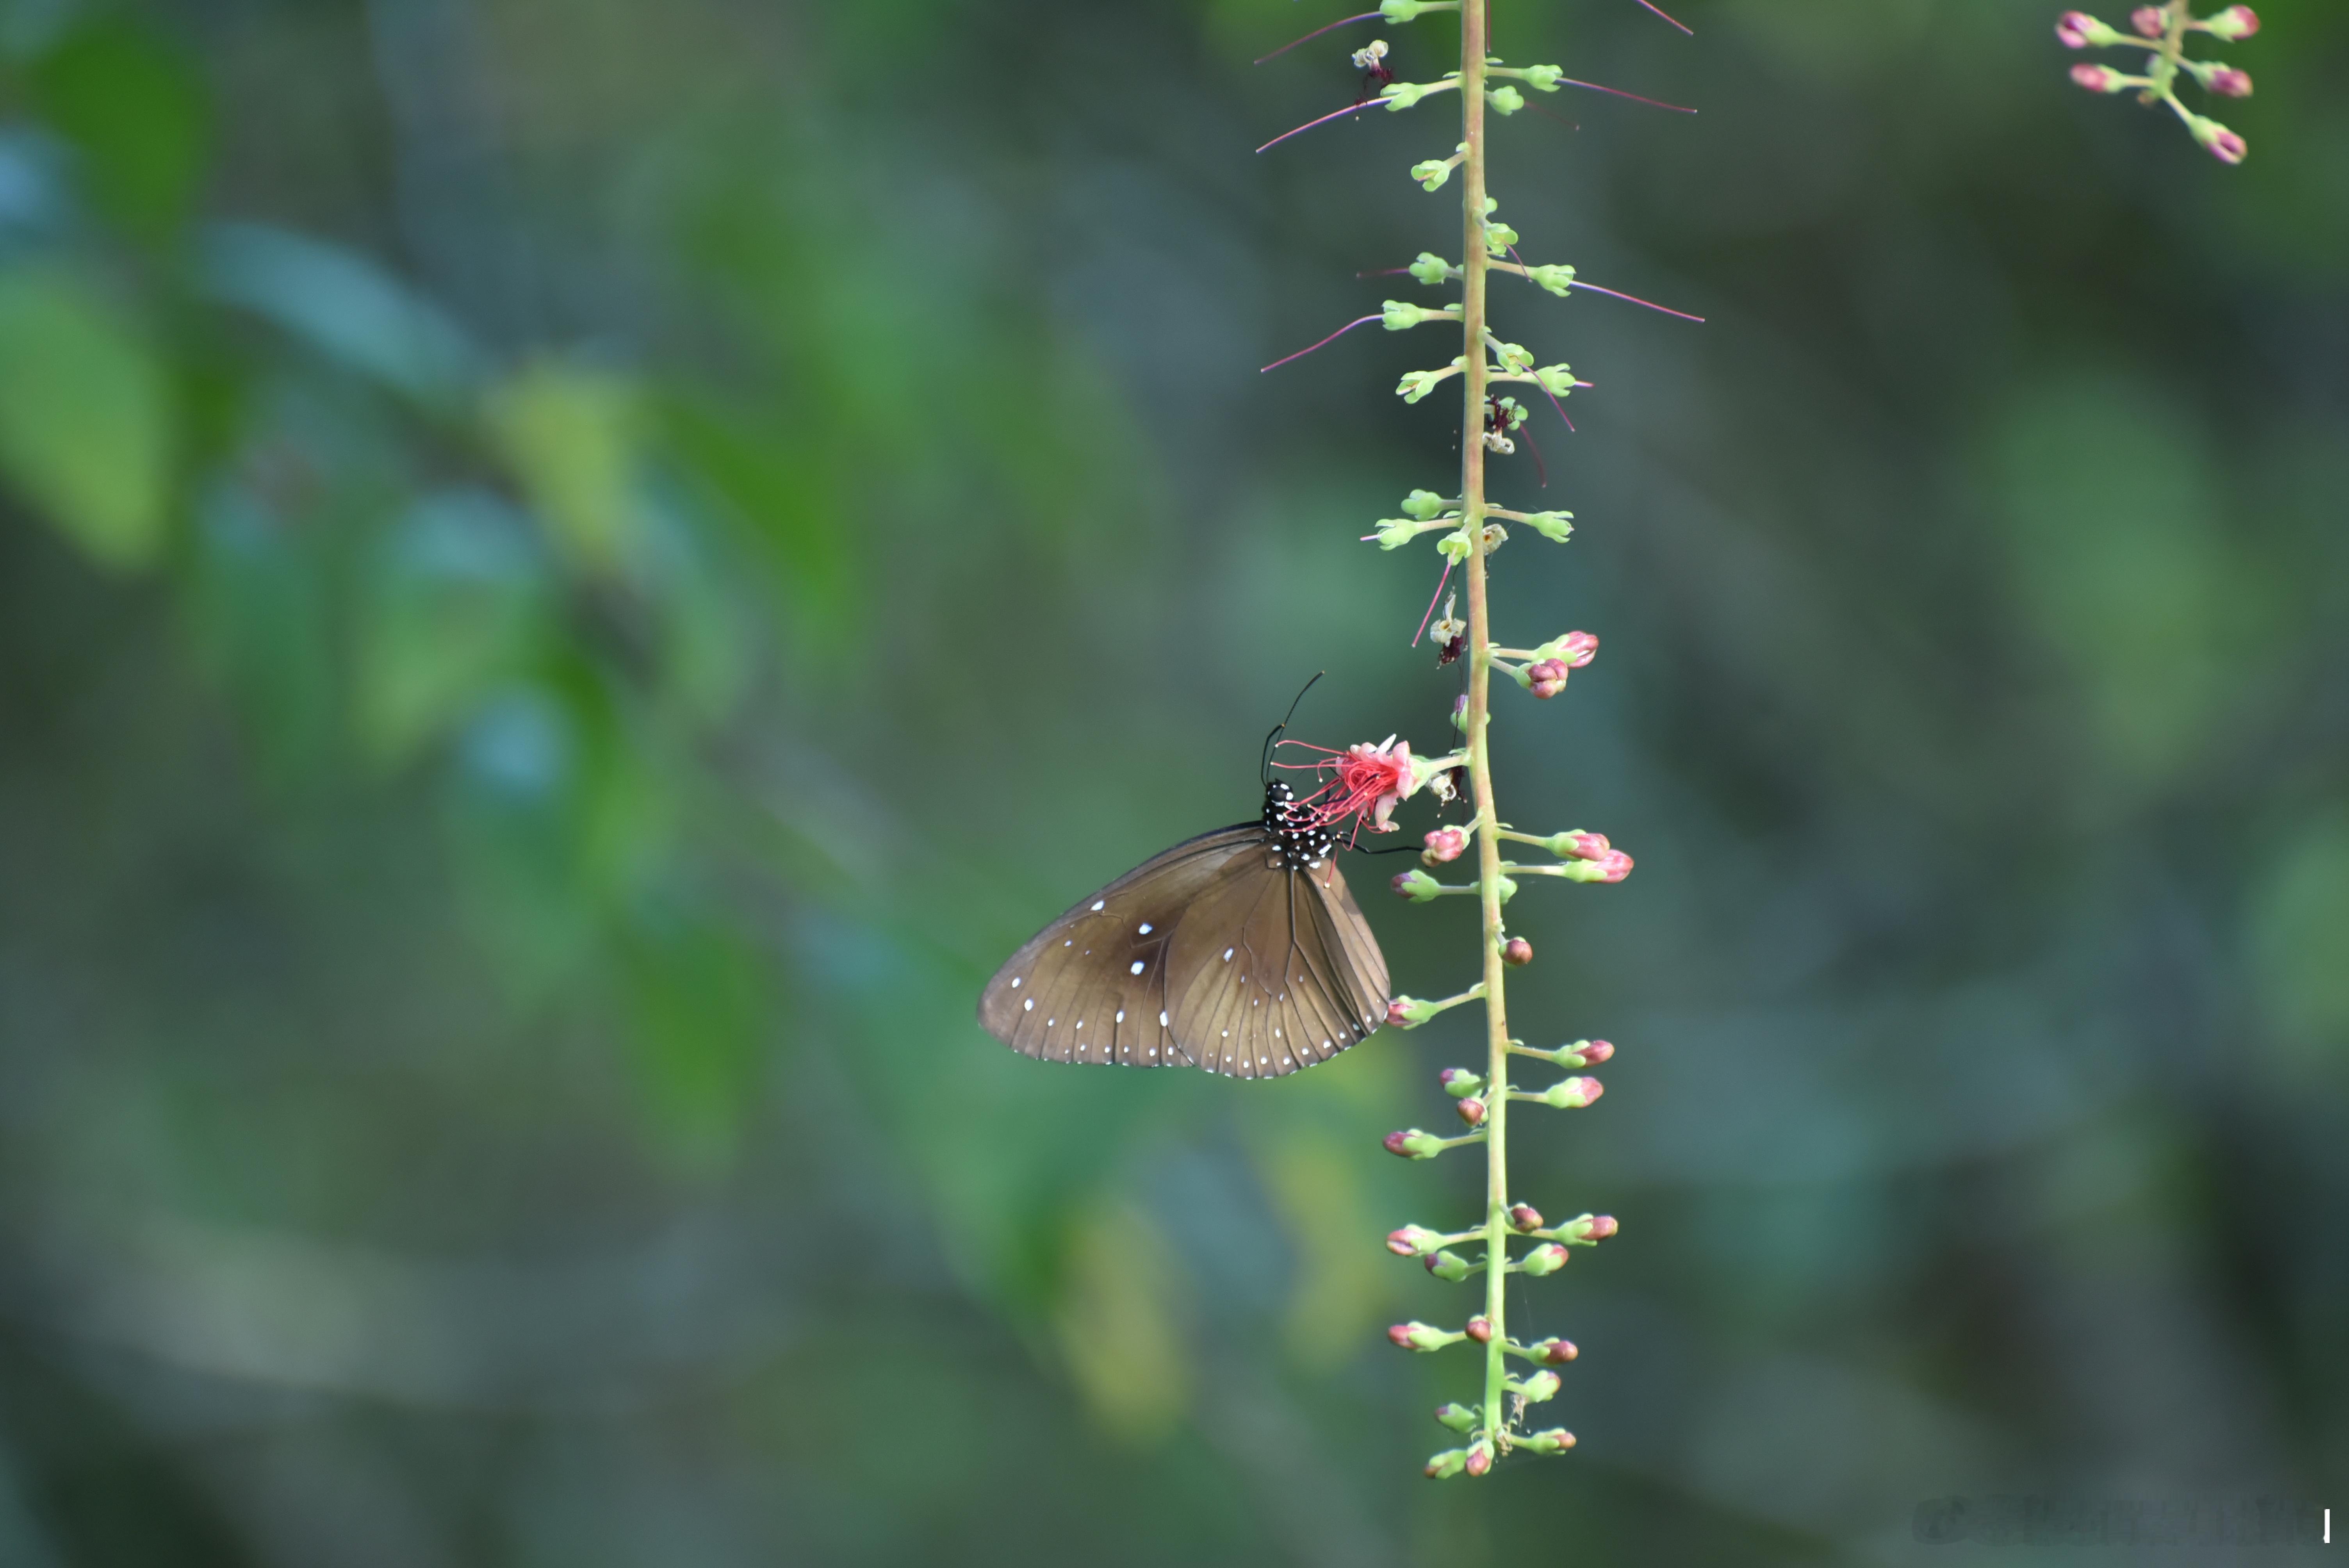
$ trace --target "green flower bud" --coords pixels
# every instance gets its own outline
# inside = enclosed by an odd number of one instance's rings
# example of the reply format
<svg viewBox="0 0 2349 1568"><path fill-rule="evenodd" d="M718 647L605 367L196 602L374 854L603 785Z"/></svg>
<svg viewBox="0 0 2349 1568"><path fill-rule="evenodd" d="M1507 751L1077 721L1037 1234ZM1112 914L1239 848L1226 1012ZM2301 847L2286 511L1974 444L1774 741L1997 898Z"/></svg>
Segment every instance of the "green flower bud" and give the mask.
<svg viewBox="0 0 2349 1568"><path fill-rule="evenodd" d="M1414 404L1428 396L1447 377L1464 366L1464 357L1455 360L1453 366L1439 369L1423 370L1408 373L1401 378L1396 391L1408 404Z"/></svg>
<svg viewBox="0 0 2349 1568"><path fill-rule="evenodd" d="M1500 258L1518 242L1520 236L1510 225L1487 220L1485 227L1485 240L1489 255Z"/></svg>
<svg viewBox="0 0 2349 1568"><path fill-rule="evenodd" d="M1529 1403L1544 1402L1554 1397L1560 1387L1560 1380L1557 1373L1545 1368L1514 1385L1515 1391L1521 1393Z"/></svg>
<svg viewBox="0 0 2349 1568"><path fill-rule="evenodd" d="M1466 1259L1448 1250L1443 1250L1424 1257L1423 1263L1428 1272L1439 1279L1455 1283L1465 1278L1472 1271L1472 1266Z"/></svg>
<svg viewBox="0 0 2349 1568"><path fill-rule="evenodd" d="M1413 490L1402 504L1402 510L1408 516L1422 521L1434 521L1453 509L1456 503L1424 490Z"/></svg>
<svg viewBox="0 0 2349 1568"><path fill-rule="evenodd" d="M1505 903L1513 898L1517 889L1517 883L1505 874L1497 878L1498 893L1500 901Z"/></svg>
<svg viewBox="0 0 2349 1568"><path fill-rule="evenodd" d="M1457 1332L1447 1332L1415 1320L1409 1323L1391 1326L1388 1331L1390 1340L1399 1347L1423 1352L1431 1352L1460 1341L1464 1336Z"/></svg>
<svg viewBox="0 0 2349 1568"><path fill-rule="evenodd" d="M1432 1159L1443 1151L1443 1140L1417 1129L1391 1132L1383 1140L1383 1146L1391 1152L1402 1157L1413 1160Z"/></svg>
<svg viewBox="0 0 2349 1568"><path fill-rule="evenodd" d="M1454 164L1452 160L1427 160L1413 166L1409 171L1411 178L1422 184L1423 190L1433 191L1442 187L1448 180Z"/></svg>
<svg viewBox="0 0 2349 1568"><path fill-rule="evenodd" d="M1443 0L1381 0L1380 14L1383 19L1392 22L1406 22L1413 20L1431 10L1444 8Z"/></svg>
<svg viewBox="0 0 2349 1568"><path fill-rule="evenodd" d="M1385 551L1392 551L1409 542L1420 533L1422 526L1417 521L1407 519L1388 519L1378 521L1375 536L1381 548Z"/></svg>
<svg viewBox="0 0 2349 1568"><path fill-rule="evenodd" d="M1495 357L1508 371L1520 373L1532 369L1535 358L1534 353L1524 346L1511 343L1496 343L1492 346Z"/></svg>
<svg viewBox="0 0 2349 1568"><path fill-rule="evenodd" d="M1458 1098L1475 1094L1483 1087L1483 1078L1471 1069L1464 1068L1446 1068L1439 1073L1439 1083L1449 1095Z"/></svg>
<svg viewBox="0 0 2349 1568"><path fill-rule="evenodd" d="M1472 1429L1477 1418L1477 1412L1473 1408L1454 1402L1440 1407L1434 1416L1440 1423L1455 1431L1466 1432Z"/></svg>
<svg viewBox="0 0 2349 1568"><path fill-rule="evenodd" d="M1382 302L1382 326L1389 331L1404 330L1428 321L1449 319L1448 309L1431 309L1406 302L1389 300Z"/></svg>
<svg viewBox="0 0 2349 1568"><path fill-rule="evenodd" d="M1415 868L1394 876L1391 884L1397 894L1413 902L1427 902L1440 895L1443 885L1424 870Z"/></svg>
<svg viewBox="0 0 2349 1568"><path fill-rule="evenodd" d="M1381 89L1381 98L1390 110L1398 110L1415 106L1421 98L1435 88L1450 85L1446 83L1423 84L1396 82L1388 84Z"/></svg>
<svg viewBox="0 0 2349 1568"><path fill-rule="evenodd" d="M1526 1255L1518 1266L1521 1272L1537 1276L1550 1274L1564 1266L1569 1256L1565 1248L1553 1242L1536 1248Z"/></svg>
<svg viewBox="0 0 2349 1568"><path fill-rule="evenodd" d="M1571 537L1573 514L1569 511L1553 510L1526 514L1521 521L1533 527L1544 536L1554 542L1565 543Z"/></svg>
<svg viewBox="0 0 2349 1568"><path fill-rule="evenodd" d="M1416 280L1427 285L1436 285L1458 276L1458 273L1443 259L1433 253L1422 252L1408 270Z"/></svg>
<svg viewBox="0 0 2349 1568"><path fill-rule="evenodd" d="M1512 115L1525 106L1525 100L1521 93L1512 85L1504 85L1495 88L1488 88L1486 91L1487 103L1495 114L1505 117Z"/></svg>
<svg viewBox="0 0 2349 1568"><path fill-rule="evenodd" d="M1562 1452L1573 1447L1576 1441L1574 1435L1563 1429L1554 1429L1541 1432L1520 1437L1515 1439L1513 1446L1518 1449L1538 1454L1547 1454Z"/></svg>
<svg viewBox="0 0 2349 1568"><path fill-rule="evenodd" d="M1428 1460L1423 1472L1429 1479L1449 1479L1459 1475L1466 1465L1467 1450L1455 1449L1434 1455Z"/></svg>
<svg viewBox="0 0 2349 1568"><path fill-rule="evenodd" d="M1464 561L1469 549L1468 536L1464 529L1448 533L1436 542L1439 552L1455 563Z"/></svg>
<svg viewBox="0 0 2349 1568"><path fill-rule="evenodd" d="M1569 366L1562 363L1542 368L1535 372L1537 381L1554 397L1562 399L1568 396L1574 387L1574 377Z"/></svg>
<svg viewBox="0 0 2349 1568"><path fill-rule="evenodd" d="M1561 67L1555 65L1535 65L1524 68L1521 75L1527 86L1545 92L1556 92L1563 75Z"/></svg>
<svg viewBox="0 0 2349 1568"><path fill-rule="evenodd" d="M1569 294L1572 283L1576 275L1576 269L1570 265L1562 263L1551 263L1529 268L1526 274L1530 281L1558 297L1566 297Z"/></svg>

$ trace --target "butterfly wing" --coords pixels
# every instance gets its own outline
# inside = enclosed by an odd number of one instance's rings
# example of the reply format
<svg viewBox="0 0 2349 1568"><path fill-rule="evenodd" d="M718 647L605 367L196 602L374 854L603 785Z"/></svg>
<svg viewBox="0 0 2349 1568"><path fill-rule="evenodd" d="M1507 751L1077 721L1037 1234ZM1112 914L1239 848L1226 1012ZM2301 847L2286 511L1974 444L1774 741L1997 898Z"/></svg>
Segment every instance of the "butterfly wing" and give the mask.
<svg viewBox="0 0 2349 1568"><path fill-rule="evenodd" d="M1169 849L1071 908L1014 954L990 981L980 999L978 1019L992 1035L1024 1054L1053 1061L1144 1066L1191 1065L1192 1058L1178 1045L1169 1009L1166 955L1176 933L1204 894L1235 872L1262 863L1266 836L1259 823L1247 823L1204 834Z"/></svg>
<svg viewBox="0 0 2349 1568"><path fill-rule="evenodd" d="M1211 1071L1243 1078L1280 1077L1327 1059L1372 1033L1385 1021L1388 977L1381 953L1333 859L1295 871L1269 853L1245 858L1199 898L1177 929L1168 958L1171 1028L1186 1055Z"/></svg>

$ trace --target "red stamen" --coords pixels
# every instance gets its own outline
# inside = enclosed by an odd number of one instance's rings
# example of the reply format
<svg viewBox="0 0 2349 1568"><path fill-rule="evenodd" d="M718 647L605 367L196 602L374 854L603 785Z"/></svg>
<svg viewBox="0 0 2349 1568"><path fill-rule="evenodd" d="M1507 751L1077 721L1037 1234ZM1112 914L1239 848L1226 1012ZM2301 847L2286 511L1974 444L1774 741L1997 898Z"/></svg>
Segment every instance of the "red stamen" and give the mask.
<svg viewBox="0 0 2349 1568"><path fill-rule="evenodd" d="M1274 139L1255 150L1259 154L1272 147L1328 121L1381 106L1380 100L1373 99L1357 103L1301 125Z"/></svg>
<svg viewBox="0 0 2349 1568"><path fill-rule="evenodd" d="M1383 313L1375 313L1350 322L1316 343L1260 368L1261 374L1301 357L1360 325L1382 319Z"/></svg>
<svg viewBox="0 0 2349 1568"><path fill-rule="evenodd" d="M1252 62L1261 64L1323 34L1350 24L1380 16L1381 12L1374 11L1345 18L1317 29Z"/></svg>
<svg viewBox="0 0 2349 1568"><path fill-rule="evenodd" d="M1675 105L1602 85L1561 77L1557 79L1564 84L1622 98L1676 112L1694 114L1699 111L1692 108Z"/></svg>
<svg viewBox="0 0 2349 1568"><path fill-rule="evenodd" d="M1692 30L1660 9L1648 0L1635 0L1643 7L1665 21L1687 36L1693 36Z"/></svg>
<svg viewBox="0 0 2349 1568"><path fill-rule="evenodd" d="M1445 565L1430 604L1410 645L1415 647L1432 618L1433 609L1441 598L1454 562L1447 555Z"/></svg>
<svg viewBox="0 0 2349 1568"><path fill-rule="evenodd" d="M1653 310L1701 324L1704 323L1704 317L1685 313L1602 286L1574 280L1569 282L1568 287L1585 289L1639 304Z"/></svg>

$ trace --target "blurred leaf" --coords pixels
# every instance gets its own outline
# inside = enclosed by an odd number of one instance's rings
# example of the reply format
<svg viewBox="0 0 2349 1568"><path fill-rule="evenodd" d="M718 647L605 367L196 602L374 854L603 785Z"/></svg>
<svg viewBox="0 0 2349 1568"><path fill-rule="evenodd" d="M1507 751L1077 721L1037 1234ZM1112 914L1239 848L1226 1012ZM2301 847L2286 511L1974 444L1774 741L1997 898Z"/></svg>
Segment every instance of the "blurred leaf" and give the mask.
<svg viewBox="0 0 2349 1568"><path fill-rule="evenodd" d="M105 211L142 238L158 239L177 228L188 214L205 161L209 113L200 78L184 55L130 21L109 17L75 28L36 63L30 74L37 112L81 152L88 181Z"/></svg>
<svg viewBox="0 0 2349 1568"><path fill-rule="evenodd" d="M1286 1346L1297 1362L1324 1370L1353 1357L1371 1338L1388 1293L1383 1287L1394 1260L1366 1241L1382 1230L1364 1196L1369 1166L1361 1155L1364 1138L1350 1149L1311 1127L1283 1125L1257 1140L1256 1161L1299 1257L1284 1331Z"/></svg>
<svg viewBox="0 0 2349 1568"><path fill-rule="evenodd" d="M489 426L507 461L546 521L559 551L583 569L596 575L619 576L634 564L641 532L634 490L642 425L639 396L632 382L608 373L544 362L521 372L492 394L488 410Z"/></svg>
<svg viewBox="0 0 2349 1568"><path fill-rule="evenodd" d="M327 356L423 403L453 407L480 373L479 354L450 318L365 258L326 242L261 225L225 222L208 229L203 241L203 281L216 298L251 310L294 334Z"/></svg>
<svg viewBox="0 0 2349 1568"><path fill-rule="evenodd" d="M211 673L245 716L262 757L282 776L312 770L340 743L338 680L322 571L285 524L248 490L223 488L208 496L198 511L190 579L192 628Z"/></svg>
<svg viewBox="0 0 2349 1568"><path fill-rule="evenodd" d="M2030 387L2002 410L1995 438L1995 460L2017 593L2045 639L2066 656L2080 681L2098 735L2119 764L2146 778L2160 778L2186 758L2230 692L2230 645L2242 617L2258 610L2241 601L2238 565L2225 542L2207 438L2186 412L2134 383L2082 377Z"/></svg>
<svg viewBox="0 0 2349 1568"><path fill-rule="evenodd" d="M150 349L106 302L71 277L46 269L22 268L0 273L0 467L21 492L94 559L116 569L144 566L156 559L164 545L170 504L174 418L166 374Z"/></svg>
<svg viewBox="0 0 2349 1568"><path fill-rule="evenodd" d="M1066 1274L1053 1319L1061 1347L1089 1408L1108 1429L1132 1441L1147 1442L1161 1438L1181 1418L1188 1402L1189 1372L1185 1339L1171 1309L1183 1278L1164 1238L1146 1215L1130 1204L1097 1209L1080 1220L1070 1242Z"/></svg>
<svg viewBox="0 0 2349 1568"><path fill-rule="evenodd" d="M541 593L537 562L523 522L494 497L480 491L454 491L425 497L385 533L375 568L367 573L367 598L359 639L356 721L365 749L384 760L401 761L462 718L490 690L517 676L538 630Z"/></svg>
<svg viewBox="0 0 2349 1568"><path fill-rule="evenodd" d="M2305 1057L2349 1060L2349 817L2335 815L2312 825L2292 840L2252 893L2250 931L2252 954L2274 1021L2285 1036Z"/></svg>
<svg viewBox="0 0 2349 1568"><path fill-rule="evenodd" d="M695 1168L715 1169L731 1161L754 1100L759 1079L761 1032L773 1002L766 978L770 966L737 933L664 909L633 921L626 945L626 979L638 1070L647 1090L650 1117L669 1150Z"/></svg>

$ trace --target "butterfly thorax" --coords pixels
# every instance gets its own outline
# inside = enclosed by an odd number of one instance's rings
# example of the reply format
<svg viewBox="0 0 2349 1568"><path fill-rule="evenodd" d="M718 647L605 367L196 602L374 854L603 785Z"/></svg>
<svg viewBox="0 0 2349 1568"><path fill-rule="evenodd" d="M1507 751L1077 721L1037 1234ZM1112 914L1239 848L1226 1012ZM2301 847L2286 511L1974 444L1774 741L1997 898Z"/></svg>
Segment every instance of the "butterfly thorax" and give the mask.
<svg viewBox="0 0 2349 1568"><path fill-rule="evenodd" d="M1334 851L1334 842L1327 826L1313 809L1296 800L1293 790L1286 780L1275 779L1267 784L1263 820L1264 830L1283 863L1290 870L1307 871L1327 860Z"/></svg>

